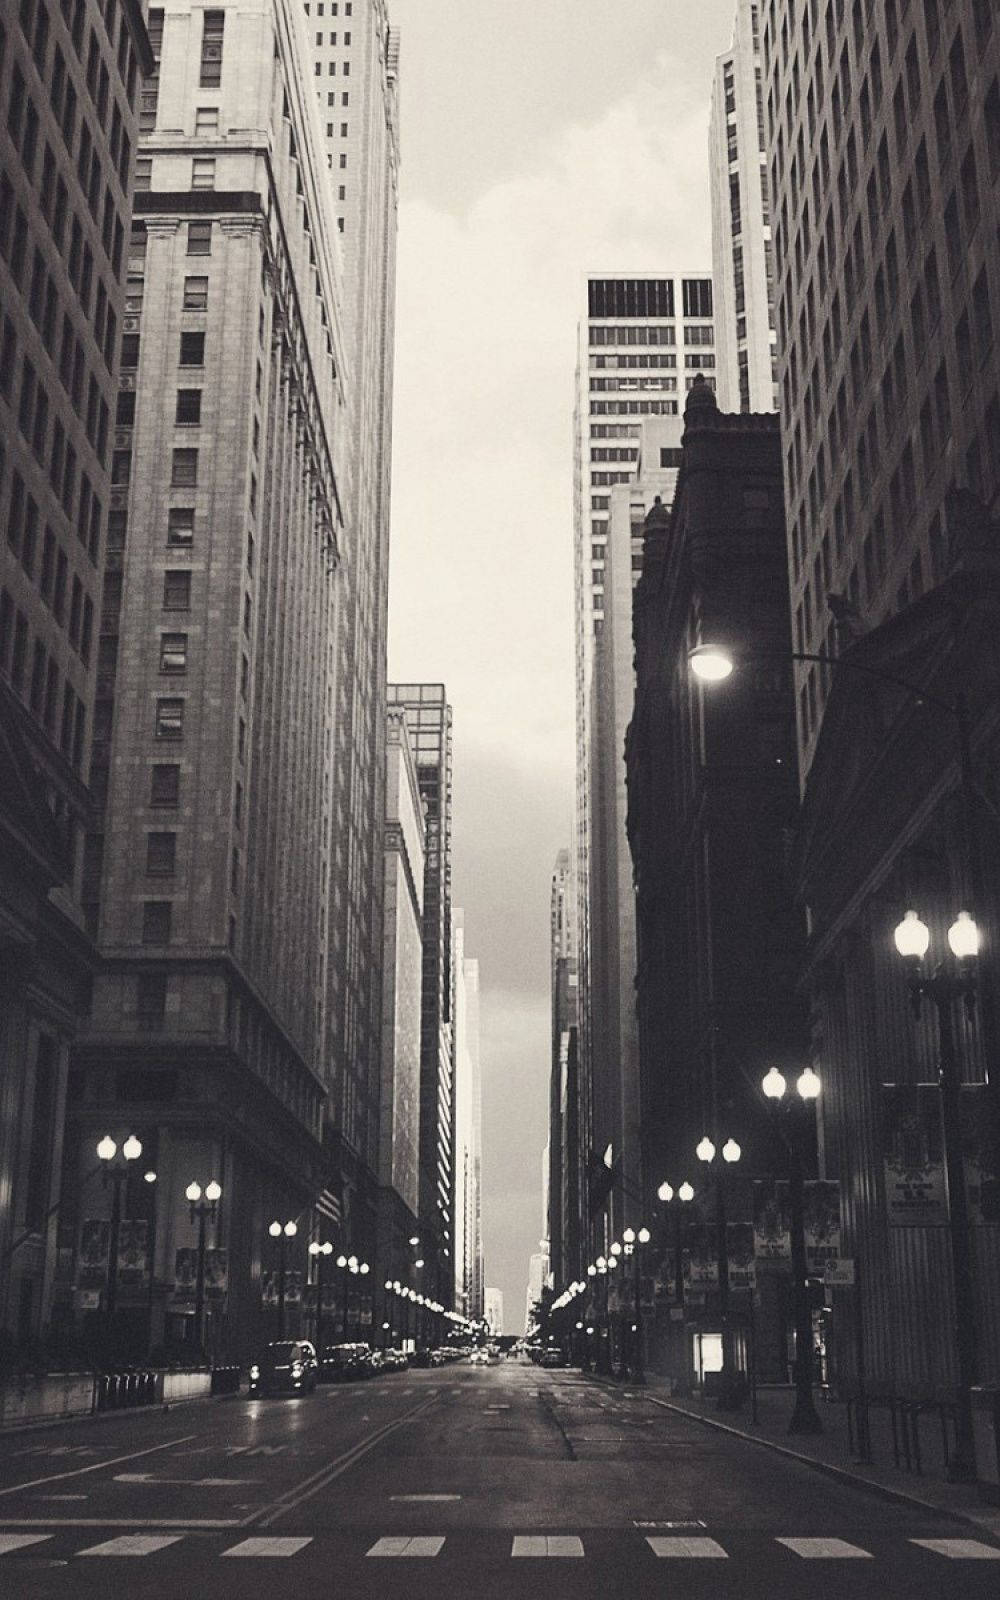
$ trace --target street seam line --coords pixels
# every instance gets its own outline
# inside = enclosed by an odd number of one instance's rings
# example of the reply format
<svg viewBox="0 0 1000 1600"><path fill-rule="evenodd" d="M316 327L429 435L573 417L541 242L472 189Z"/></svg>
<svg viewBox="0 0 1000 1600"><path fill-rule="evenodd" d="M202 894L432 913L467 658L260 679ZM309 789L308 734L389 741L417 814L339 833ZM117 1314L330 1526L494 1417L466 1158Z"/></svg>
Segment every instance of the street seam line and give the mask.
<svg viewBox="0 0 1000 1600"><path fill-rule="evenodd" d="M17 1484L0 1489L0 1496L5 1496L45 1484L63 1480L99 1470L176 1446L194 1439L197 1435L185 1436L119 1457L22 1483Z"/></svg>

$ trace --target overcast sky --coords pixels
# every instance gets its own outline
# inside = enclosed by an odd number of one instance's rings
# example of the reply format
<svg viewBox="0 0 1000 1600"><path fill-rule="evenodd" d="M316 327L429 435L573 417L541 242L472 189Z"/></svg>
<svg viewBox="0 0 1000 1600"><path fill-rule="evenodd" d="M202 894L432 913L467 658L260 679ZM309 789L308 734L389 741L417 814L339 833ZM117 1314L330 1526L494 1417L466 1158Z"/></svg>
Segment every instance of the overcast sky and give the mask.
<svg viewBox="0 0 1000 1600"><path fill-rule="evenodd" d="M586 272L710 270L707 158L708 103L715 55L729 44L736 0L389 0L392 22L401 28L402 188L399 237L390 614L390 676L397 681L444 681L454 710L454 900L465 909L466 947L481 972L486 1282L503 1289L507 1332L522 1330L529 1255L543 1233L541 1162L546 1137L549 1060L548 899L556 850L571 843L573 804L572 422L575 330Z"/></svg>

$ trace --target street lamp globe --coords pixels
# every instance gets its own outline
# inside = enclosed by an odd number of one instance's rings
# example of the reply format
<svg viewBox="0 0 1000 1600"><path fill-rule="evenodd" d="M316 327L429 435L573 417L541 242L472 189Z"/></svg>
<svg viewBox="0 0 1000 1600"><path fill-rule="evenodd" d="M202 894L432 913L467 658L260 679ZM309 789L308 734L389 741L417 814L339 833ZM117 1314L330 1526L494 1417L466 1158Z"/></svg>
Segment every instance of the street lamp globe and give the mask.
<svg viewBox="0 0 1000 1600"><path fill-rule="evenodd" d="M772 1066L763 1079L761 1087L764 1094L769 1100L780 1101L785 1095L787 1086L786 1080L782 1073L776 1067Z"/></svg>
<svg viewBox="0 0 1000 1600"><path fill-rule="evenodd" d="M142 1145L139 1139L135 1135L131 1135L125 1141L122 1147L122 1153L126 1161L132 1161L137 1159L141 1156L142 1150Z"/></svg>
<svg viewBox="0 0 1000 1600"><path fill-rule="evenodd" d="M423 1258L419 1258L415 1260L414 1265L418 1269L423 1267L425 1263Z"/></svg>
<svg viewBox="0 0 1000 1600"><path fill-rule="evenodd" d="M276 1220L270 1223L268 1230L271 1237L278 1238L282 1232L282 1225Z"/></svg>
<svg viewBox="0 0 1000 1600"><path fill-rule="evenodd" d="M391 1286L394 1293L399 1294L401 1289L401 1285L399 1280L393 1280Z"/></svg>
<svg viewBox="0 0 1000 1600"><path fill-rule="evenodd" d="M674 1190L669 1182L665 1181L659 1185L657 1193L660 1200L665 1203L669 1203L672 1199L674 1194Z"/></svg>
<svg viewBox="0 0 1000 1600"><path fill-rule="evenodd" d="M702 644L691 651L689 655L689 663L692 673L703 682L714 683L723 681L731 675L734 669L733 657L718 645Z"/></svg>
<svg viewBox="0 0 1000 1600"><path fill-rule="evenodd" d="M213 1180L206 1186L205 1193L205 1197L210 1203L215 1204L221 1198L222 1190L220 1185L217 1181Z"/></svg>
<svg viewBox="0 0 1000 1600"><path fill-rule="evenodd" d="M596 1276L597 1272L597 1268L595 1264L590 1264L587 1268L587 1273L589 1277Z"/></svg>
<svg viewBox="0 0 1000 1600"><path fill-rule="evenodd" d="M638 1232L638 1242L643 1245L649 1242L651 1237L650 1230L643 1225Z"/></svg>
<svg viewBox="0 0 1000 1600"><path fill-rule="evenodd" d="M361 1263L359 1270L362 1275L367 1275L370 1271L370 1265L366 1262Z"/></svg>
<svg viewBox="0 0 1000 1600"><path fill-rule="evenodd" d="M202 1191L200 1185L196 1182L192 1182L187 1187L185 1191L185 1195L187 1199L191 1204L195 1204L200 1200Z"/></svg>
<svg viewBox="0 0 1000 1600"><path fill-rule="evenodd" d="M955 921L948 930L948 942L954 956L960 960L972 960L978 955L980 946L980 936L976 922L966 910L959 913Z"/></svg>
<svg viewBox="0 0 1000 1600"><path fill-rule="evenodd" d="M921 961L926 954L930 940L930 931L915 910L909 909L905 914L903 919L894 930L894 940L897 950L905 959Z"/></svg>
<svg viewBox="0 0 1000 1600"><path fill-rule="evenodd" d="M419 1243L419 1236L415 1234L410 1236L408 1243L412 1246L417 1246Z"/></svg>
<svg viewBox="0 0 1000 1600"><path fill-rule="evenodd" d="M157 1180L157 1173L151 1169L144 1173L144 1181L148 1184L154 1184Z"/></svg>
<svg viewBox="0 0 1000 1600"><path fill-rule="evenodd" d="M96 1148L96 1152L100 1160L104 1162L109 1162L113 1160L117 1152L117 1143L109 1136L104 1136L98 1144Z"/></svg>
<svg viewBox="0 0 1000 1600"><path fill-rule="evenodd" d="M297 1224L293 1221L288 1221L284 1226L284 1234L289 1238L294 1238L297 1234Z"/></svg>
<svg viewBox="0 0 1000 1600"><path fill-rule="evenodd" d="M309 1243L308 1248L308 1253L315 1257L319 1255L321 1247L319 1242L314 1240Z"/></svg>
<svg viewBox="0 0 1000 1600"><path fill-rule="evenodd" d="M680 1185L678 1192L678 1196L681 1201L686 1203L693 1200L695 1191L690 1183L686 1181Z"/></svg>
<svg viewBox="0 0 1000 1600"><path fill-rule="evenodd" d="M321 1253L325 1256L331 1255L333 1251L333 1247L331 1241L325 1241L321 1247Z"/></svg>
<svg viewBox="0 0 1000 1600"><path fill-rule="evenodd" d="M616 1257L621 1254L622 1246L617 1240L611 1245L610 1249L612 1257Z"/></svg>
<svg viewBox="0 0 1000 1600"><path fill-rule="evenodd" d="M714 1143L705 1135L696 1148L696 1154L698 1159L704 1163L710 1163L714 1158L716 1151Z"/></svg>
<svg viewBox="0 0 1000 1600"><path fill-rule="evenodd" d="M347 1256L340 1254L337 1258L336 1265L340 1268L346 1268L348 1264Z"/></svg>
<svg viewBox="0 0 1000 1600"><path fill-rule="evenodd" d="M724 1161L728 1163L733 1164L739 1161L742 1153L740 1145L735 1139L729 1138L723 1148L722 1153Z"/></svg>
<svg viewBox="0 0 1000 1600"><path fill-rule="evenodd" d="M623 1240L626 1245L634 1244L636 1236L635 1232L631 1227L624 1229L623 1236Z"/></svg>
<svg viewBox="0 0 1000 1600"><path fill-rule="evenodd" d="M797 1079L796 1087L799 1095L805 1101L815 1100L821 1092L821 1081L818 1075L811 1067L807 1067Z"/></svg>

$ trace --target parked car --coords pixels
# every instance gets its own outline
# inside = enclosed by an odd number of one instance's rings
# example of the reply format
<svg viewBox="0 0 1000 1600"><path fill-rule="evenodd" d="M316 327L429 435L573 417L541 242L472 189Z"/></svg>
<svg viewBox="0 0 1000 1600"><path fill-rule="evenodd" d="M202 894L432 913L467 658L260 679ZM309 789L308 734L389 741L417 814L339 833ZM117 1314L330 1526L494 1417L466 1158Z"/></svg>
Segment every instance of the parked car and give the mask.
<svg viewBox="0 0 1000 1600"><path fill-rule="evenodd" d="M489 1357L488 1352L484 1349L474 1349L469 1357L469 1361L470 1365L489 1365Z"/></svg>
<svg viewBox="0 0 1000 1600"><path fill-rule="evenodd" d="M383 1369L387 1371L402 1371L408 1368L409 1360L406 1354L402 1349L391 1347L383 1351Z"/></svg>
<svg viewBox="0 0 1000 1600"><path fill-rule="evenodd" d="M412 1352L409 1356L409 1366L416 1368L427 1368L433 1366L432 1353L427 1347L419 1347Z"/></svg>
<svg viewBox="0 0 1000 1600"><path fill-rule="evenodd" d="M568 1364L567 1359L562 1349L557 1346L550 1346L542 1351L537 1364L543 1368L565 1368Z"/></svg>
<svg viewBox="0 0 1000 1600"><path fill-rule="evenodd" d="M315 1391L318 1374L318 1363L313 1345L307 1340L272 1341L249 1368L249 1392L251 1396L284 1392L302 1393Z"/></svg>
<svg viewBox="0 0 1000 1600"><path fill-rule="evenodd" d="M369 1346L365 1343L343 1343L325 1347L323 1351L321 1375L325 1382L349 1381L371 1376L371 1369L368 1363Z"/></svg>

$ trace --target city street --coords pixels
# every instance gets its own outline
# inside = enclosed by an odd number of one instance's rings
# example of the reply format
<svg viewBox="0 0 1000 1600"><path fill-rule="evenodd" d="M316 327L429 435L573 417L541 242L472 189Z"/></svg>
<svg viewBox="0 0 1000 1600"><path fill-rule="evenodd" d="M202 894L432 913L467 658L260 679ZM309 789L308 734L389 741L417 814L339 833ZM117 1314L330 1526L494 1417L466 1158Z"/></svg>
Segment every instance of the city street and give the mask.
<svg viewBox="0 0 1000 1600"><path fill-rule="evenodd" d="M323 1389L305 1398L221 1401L102 1418L4 1436L0 1450L0 1591L5 1597L186 1596L251 1596L275 1582L297 1597L530 1596L648 1595L833 1597L850 1585L854 1598L996 1595L1000 1545L964 1524L857 1491L776 1454L682 1420L639 1394L611 1390L573 1372L545 1371L512 1361L487 1368L455 1366Z"/></svg>

